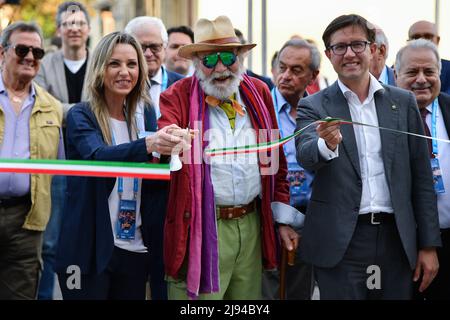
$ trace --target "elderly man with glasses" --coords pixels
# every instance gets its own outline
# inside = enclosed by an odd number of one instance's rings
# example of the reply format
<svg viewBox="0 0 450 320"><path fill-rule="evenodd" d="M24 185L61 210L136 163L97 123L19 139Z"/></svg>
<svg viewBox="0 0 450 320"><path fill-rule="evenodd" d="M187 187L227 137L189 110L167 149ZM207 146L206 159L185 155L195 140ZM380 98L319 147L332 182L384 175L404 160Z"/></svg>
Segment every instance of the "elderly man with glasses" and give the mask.
<svg viewBox="0 0 450 320"><path fill-rule="evenodd" d="M425 290L437 273L438 267L436 248L441 245L438 216L426 140L404 134L378 129L377 126L423 135L424 131L416 100L412 93L395 87L381 84L369 71L370 62L376 48L374 27L360 15L351 14L337 17L327 27L322 37L326 48L325 53L338 75L338 80L331 86L314 95L301 99L297 111L297 130L315 121L329 117L365 123L376 127L343 124L339 121L322 122L317 128L311 126L296 139L297 159L302 167L315 172L314 182L305 220L300 248L301 256L305 261L313 264L320 292L321 299L412 299L413 281L419 281L421 291Z"/></svg>
<svg viewBox="0 0 450 320"><path fill-rule="evenodd" d="M193 60L195 71L194 76L180 80L161 95L161 117L158 124L161 128L174 123L181 127L199 130L190 150L184 151L182 169L171 174L170 191L164 235L164 254L165 270L168 277L168 293L170 299L185 299L189 297L203 299L260 299L263 264L265 268L272 269L277 268L277 240L272 213L286 223L294 220L298 211L289 206L289 192L286 178L287 168L284 153L278 148L266 153L234 154L211 157L202 157L206 148L223 148L245 146L276 139L280 136L270 92L264 83L245 74L243 63L244 55L256 44L241 44L228 17L220 16L214 20L200 19L194 29L195 43L180 48L179 56ZM293 240L292 247L297 245L297 233L289 227L281 226L285 236Z"/></svg>
<svg viewBox="0 0 450 320"><path fill-rule="evenodd" d="M60 103L33 81L38 71L44 52L42 48L43 41L40 28L36 25L23 22L17 22L10 25L1 34L0 53L2 57L2 66L0 82L0 158L33 159L47 159L64 158L64 149L61 130L62 122L62 108ZM51 175L30 174L0 173L0 300L11 299L35 299L41 266L41 254L42 236L50 216L50 195Z"/></svg>

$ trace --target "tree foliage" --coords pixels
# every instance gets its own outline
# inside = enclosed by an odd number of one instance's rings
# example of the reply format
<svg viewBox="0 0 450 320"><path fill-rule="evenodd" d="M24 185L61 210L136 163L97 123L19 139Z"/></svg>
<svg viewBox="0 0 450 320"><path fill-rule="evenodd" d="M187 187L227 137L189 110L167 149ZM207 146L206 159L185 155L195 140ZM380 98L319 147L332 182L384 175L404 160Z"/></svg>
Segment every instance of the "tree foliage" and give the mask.
<svg viewBox="0 0 450 320"><path fill-rule="evenodd" d="M45 38L49 38L55 33L56 29L55 18L58 5L65 1L59 0L21 0L19 5L14 7L14 12L13 16L11 20L14 21L20 20L29 21L33 21L37 23L42 28ZM79 1L87 6L94 1L92 0Z"/></svg>

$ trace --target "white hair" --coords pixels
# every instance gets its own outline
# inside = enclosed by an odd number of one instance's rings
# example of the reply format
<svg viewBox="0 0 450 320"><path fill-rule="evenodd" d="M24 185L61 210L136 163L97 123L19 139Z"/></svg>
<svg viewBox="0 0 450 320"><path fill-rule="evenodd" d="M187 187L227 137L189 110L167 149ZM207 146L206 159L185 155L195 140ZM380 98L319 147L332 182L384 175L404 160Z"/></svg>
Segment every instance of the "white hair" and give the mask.
<svg viewBox="0 0 450 320"><path fill-rule="evenodd" d="M162 40L164 45L167 45L168 41L168 34L165 26L161 19L155 17L145 16L136 17L129 21L124 30L124 32L131 34L135 36L138 30L141 30L147 28L157 27L160 31Z"/></svg>
<svg viewBox="0 0 450 320"><path fill-rule="evenodd" d="M439 74L441 73L442 65L439 53L436 45L432 42L428 40L420 38L421 39L411 40L403 47L397 52L395 64L395 69L397 73L400 73L401 69L403 66L403 60L404 52L409 49L427 49L433 52L436 58L437 63L436 68L437 66Z"/></svg>
<svg viewBox="0 0 450 320"><path fill-rule="evenodd" d="M208 76L205 75L200 66L201 62L198 57L193 57L193 62L195 69L195 74L199 80L201 86L204 92L208 95L213 96L221 100L224 100L228 98L233 94L238 91L240 83L243 79L243 75L245 72L245 68L243 64L243 56L238 54L237 58L237 62L239 65L239 70L235 73L228 69L222 73L214 72ZM224 87L219 87L213 84L213 80L220 77L225 77L230 76L232 77L231 82L228 86Z"/></svg>

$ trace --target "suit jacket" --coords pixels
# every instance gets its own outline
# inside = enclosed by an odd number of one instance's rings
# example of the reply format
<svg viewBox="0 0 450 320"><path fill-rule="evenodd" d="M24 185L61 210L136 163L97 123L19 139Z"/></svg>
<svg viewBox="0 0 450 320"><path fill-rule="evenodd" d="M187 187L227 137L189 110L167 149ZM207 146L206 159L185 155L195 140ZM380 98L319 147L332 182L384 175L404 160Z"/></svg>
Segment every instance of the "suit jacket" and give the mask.
<svg viewBox="0 0 450 320"><path fill-rule="evenodd" d="M70 265L79 265L82 274L98 274L105 270L112 256L114 245L108 202L109 195L113 189L116 179L112 178L101 178L68 176L64 215L62 221L61 231L55 263L55 270L60 273L66 273L66 268ZM87 160L144 162L149 161L151 156L147 154L145 139L139 139L128 143L115 146L106 145L96 118L86 103L78 103L70 110L67 117L67 143L66 148L68 159ZM149 185L150 180L143 179L142 183L140 212L142 219L142 225L141 229L144 242L147 248L151 248L151 243L148 225L150 224L152 208L152 196L153 190ZM145 128L149 131L153 131L157 128Z"/></svg>
<svg viewBox="0 0 450 320"><path fill-rule="evenodd" d="M357 222L362 192L362 183L358 153L353 127L345 124L341 126L342 142L339 148L339 156L329 161L322 158L318 149L318 137L313 125L296 139L297 158L301 166L306 169L316 171L311 198L308 206L301 244L301 250L304 260L320 267L333 267L341 261L354 233ZM415 268L418 248L440 246L440 234L437 211L436 196L434 192L431 170L426 140L412 136L384 130L380 130L380 134L385 172L394 211L397 228L411 268ZM374 96L378 116L379 126L421 134L425 133L414 95L410 92L391 86L383 86L384 90L376 92ZM350 111L346 100L336 81L332 86L300 101L298 109L297 130L311 122L328 116L351 119Z"/></svg>
<svg viewBox="0 0 450 320"><path fill-rule="evenodd" d="M441 92L438 97L438 100L439 104L443 117L443 118L448 135L450 136L450 95L445 93Z"/></svg>
<svg viewBox="0 0 450 320"><path fill-rule="evenodd" d="M387 68L388 84L389 85L396 86L395 78L393 69L387 66L384 66Z"/></svg>
<svg viewBox="0 0 450 320"><path fill-rule="evenodd" d="M174 83L179 80L184 78L184 76L175 72L169 70L163 67L160 67L167 71L168 81L167 88L168 88Z"/></svg>
<svg viewBox="0 0 450 320"><path fill-rule="evenodd" d="M252 71L253 70L247 69L246 73L250 76L258 79L262 81L266 84L270 91L271 90L274 88L274 85L271 79L267 77L260 75L257 74Z"/></svg>
<svg viewBox="0 0 450 320"><path fill-rule="evenodd" d="M39 71L35 79L34 80L63 104L64 118L65 120L68 110L75 104L68 104L69 99L64 64L64 58L62 50L59 50L51 54L45 56L41 63ZM82 96L82 101L86 101L86 90L85 85L88 72L86 71L83 85ZM89 63L89 56L88 54L86 63Z"/></svg>
<svg viewBox="0 0 450 320"><path fill-rule="evenodd" d="M441 92L446 92L444 93L450 94L450 62L449 60L441 59L442 67L440 76L441 84Z"/></svg>

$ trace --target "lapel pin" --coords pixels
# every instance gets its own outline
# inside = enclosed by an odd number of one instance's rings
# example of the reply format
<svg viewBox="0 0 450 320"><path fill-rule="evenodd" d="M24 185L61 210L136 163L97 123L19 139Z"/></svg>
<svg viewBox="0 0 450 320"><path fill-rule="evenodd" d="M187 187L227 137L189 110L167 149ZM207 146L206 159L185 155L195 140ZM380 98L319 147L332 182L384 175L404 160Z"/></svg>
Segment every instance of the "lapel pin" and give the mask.
<svg viewBox="0 0 450 320"><path fill-rule="evenodd" d="M48 121L47 119L46 124L51 125L53 124L53 121L49 120Z"/></svg>

